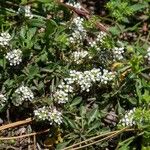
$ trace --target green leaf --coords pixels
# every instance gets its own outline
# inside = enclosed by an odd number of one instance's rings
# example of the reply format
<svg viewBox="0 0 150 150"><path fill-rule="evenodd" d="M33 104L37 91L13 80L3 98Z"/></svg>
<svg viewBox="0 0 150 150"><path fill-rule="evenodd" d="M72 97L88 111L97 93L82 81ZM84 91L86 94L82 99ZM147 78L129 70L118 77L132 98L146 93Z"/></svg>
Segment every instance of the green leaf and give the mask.
<svg viewBox="0 0 150 150"><path fill-rule="evenodd" d="M6 67L6 59L4 58L2 59L0 59L0 66L3 67L4 70Z"/></svg>
<svg viewBox="0 0 150 150"><path fill-rule="evenodd" d="M70 142L69 140L68 142L64 142L57 145L56 150L61 150L67 146Z"/></svg>
<svg viewBox="0 0 150 150"><path fill-rule="evenodd" d="M48 54L45 50L44 53L40 56L40 60L43 62L47 62L48 60Z"/></svg>
<svg viewBox="0 0 150 150"><path fill-rule="evenodd" d="M130 150L129 144L132 142L135 137L130 137L132 138L128 138L128 139L124 141L119 143L119 144L120 148L119 146L118 150Z"/></svg>
<svg viewBox="0 0 150 150"><path fill-rule="evenodd" d="M118 35L122 32L117 28L119 27L114 26L116 27L110 27L109 30L113 35Z"/></svg>
<svg viewBox="0 0 150 150"><path fill-rule="evenodd" d="M94 119L96 119L98 117L99 113L98 108L94 108L87 114L88 122L88 126L92 121L93 123Z"/></svg>
<svg viewBox="0 0 150 150"><path fill-rule="evenodd" d="M142 9L146 9L144 8L148 7L148 4L144 3L146 4L142 3L144 4L140 3L137 3L139 4L132 5L131 7L134 12L138 11Z"/></svg>
<svg viewBox="0 0 150 150"><path fill-rule="evenodd" d="M147 90L145 90L143 97L143 98L149 105L150 99L150 92Z"/></svg>
<svg viewBox="0 0 150 150"><path fill-rule="evenodd" d="M26 39L26 33L27 29L26 26L23 26L20 31L20 35L21 39Z"/></svg>
<svg viewBox="0 0 150 150"><path fill-rule="evenodd" d="M92 130L96 130L99 126L100 128L100 121L96 121L92 123L87 133L89 134Z"/></svg>
<svg viewBox="0 0 150 150"><path fill-rule="evenodd" d="M47 3L51 3L53 1L51 0L37 0L38 2Z"/></svg>
<svg viewBox="0 0 150 150"><path fill-rule="evenodd" d="M15 81L10 79L8 79L3 83L5 87L10 88L14 87L12 88L14 88Z"/></svg>
<svg viewBox="0 0 150 150"><path fill-rule="evenodd" d="M72 102L70 106L71 107L75 106L81 103L82 99L82 97L76 97Z"/></svg>
<svg viewBox="0 0 150 150"><path fill-rule="evenodd" d="M47 38L50 37L48 36L52 34L56 31L57 25L57 24L54 20L50 19L52 20L47 20L46 25L45 37Z"/></svg>
<svg viewBox="0 0 150 150"><path fill-rule="evenodd" d="M30 28L27 33L27 39L31 40L34 36L36 32L36 28L34 27L35 28ZM31 42L31 41L30 40L30 42Z"/></svg>
<svg viewBox="0 0 150 150"><path fill-rule="evenodd" d="M33 27L41 27L45 28L45 21L42 19L30 19L29 21L28 19L28 24Z"/></svg>
<svg viewBox="0 0 150 150"><path fill-rule="evenodd" d="M80 108L80 113L81 117L85 116L86 112L86 107L82 106Z"/></svg>
<svg viewBox="0 0 150 150"><path fill-rule="evenodd" d="M39 69L38 66L30 66L29 69L29 74L30 76L34 76L38 74L39 73Z"/></svg>
<svg viewBox="0 0 150 150"><path fill-rule="evenodd" d="M63 117L69 126L74 129L76 128L76 125L74 121L65 116L63 116Z"/></svg>

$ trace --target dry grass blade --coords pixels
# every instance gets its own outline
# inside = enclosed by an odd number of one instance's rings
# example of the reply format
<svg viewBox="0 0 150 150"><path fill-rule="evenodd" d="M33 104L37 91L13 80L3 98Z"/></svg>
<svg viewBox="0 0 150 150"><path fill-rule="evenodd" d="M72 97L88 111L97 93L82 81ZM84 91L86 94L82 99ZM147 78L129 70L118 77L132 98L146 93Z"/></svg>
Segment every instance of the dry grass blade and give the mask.
<svg viewBox="0 0 150 150"><path fill-rule="evenodd" d="M19 121L5 125L4 125L0 127L0 131L3 130L10 128L11 128L22 125L28 124L32 122L33 121L32 118L27 118L27 119L20 121Z"/></svg>
<svg viewBox="0 0 150 150"><path fill-rule="evenodd" d="M23 138L33 136L41 134L46 133L50 131L50 129L48 129L43 131L37 132L36 132L28 134L18 136L8 137L0 137L0 140L9 140Z"/></svg>
<svg viewBox="0 0 150 150"><path fill-rule="evenodd" d="M73 150L77 150L82 149L89 146L99 143L103 141L114 137L123 132L125 129L123 129L119 131L115 131L117 132L106 137L96 141L90 143L83 146L77 147L78 148L73 148Z"/></svg>
<svg viewBox="0 0 150 150"><path fill-rule="evenodd" d="M130 131L134 131L136 129L130 129L124 128L120 130L119 130L106 133L93 137L78 143L74 144L63 149L64 150L71 150L71 149L75 150L79 148L81 148L76 146L82 145L80 144L84 144L86 145L82 146L83 148L97 143L102 142L102 141L107 139L108 137L108 139L115 136L116 135L117 135L125 131L126 132ZM98 140L95 139L100 138L106 136L108 136L102 139ZM96 140L97 141L92 142L90 141L95 140ZM90 142L92 143L87 144L85 143ZM75 148L73 147L77 147L77 148Z"/></svg>
<svg viewBox="0 0 150 150"><path fill-rule="evenodd" d="M36 135L33 135L34 146L34 150L36 150Z"/></svg>

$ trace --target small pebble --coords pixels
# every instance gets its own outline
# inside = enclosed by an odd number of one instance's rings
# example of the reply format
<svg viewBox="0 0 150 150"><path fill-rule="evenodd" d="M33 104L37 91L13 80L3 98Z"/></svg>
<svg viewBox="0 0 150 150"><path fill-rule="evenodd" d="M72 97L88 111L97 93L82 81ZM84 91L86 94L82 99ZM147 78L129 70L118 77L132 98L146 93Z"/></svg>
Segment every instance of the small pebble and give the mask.
<svg viewBox="0 0 150 150"><path fill-rule="evenodd" d="M0 117L0 125L3 124L3 121Z"/></svg>

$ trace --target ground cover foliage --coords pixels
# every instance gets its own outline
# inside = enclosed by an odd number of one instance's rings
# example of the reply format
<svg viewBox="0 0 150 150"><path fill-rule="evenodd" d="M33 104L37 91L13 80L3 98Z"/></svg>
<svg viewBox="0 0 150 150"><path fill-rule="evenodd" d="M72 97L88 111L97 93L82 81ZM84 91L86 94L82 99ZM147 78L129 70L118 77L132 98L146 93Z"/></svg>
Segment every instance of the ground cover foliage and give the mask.
<svg viewBox="0 0 150 150"><path fill-rule="evenodd" d="M50 129L49 133L41 137L37 137L37 141L41 147L48 145L50 149L84 149L92 150L99 149L111 149L126 150L135 149L150 150L150 41L149 23L150 19L150 0L115 0L105 1L101 7L97 5L99 1L93 3L96 11L90 10L91 6L86 8L86 2L81 0L80 3L76 1L70 1L38 0L32 1L20 0L7 1L1 1L0 12L0 97L0 109L1 125L31 117L34 121L34 124L30 126L31 131L39 131L42 129ZM80 144L76 147L67 147L74 144L96 136L117 131L121 134L115 134L99 142L94 143L96 139L85 142ZM12 141L5 144L15 145L15 141ZM103 14L96 10L102 8ZM93 144L82 147L82 146L93 142ZM0 145L4 145L2 140Z"/></svg>

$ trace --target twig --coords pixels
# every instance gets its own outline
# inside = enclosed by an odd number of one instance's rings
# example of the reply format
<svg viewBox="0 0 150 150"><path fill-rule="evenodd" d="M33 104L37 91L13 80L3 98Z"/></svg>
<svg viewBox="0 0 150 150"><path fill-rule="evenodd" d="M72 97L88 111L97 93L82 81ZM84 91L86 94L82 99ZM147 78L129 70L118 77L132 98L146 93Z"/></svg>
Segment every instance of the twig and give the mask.
<svg viewBox="0 0 150 150"><path fill-rule="evenodd" d="M0 140L9 140L23 138L33 136L41 134L46 133L50 131L50 129L48 129L43 131L37 132L36 132L28 134L18 136L8 137L0 137Z"/></svg>
<svg viewBox="0 0 150 150"><path fill-rule="evenodd" d="M32 118L27 118L27 119L20 121L19 121L5 125L4 125L0 127L0 131L3 130L10 128L11 128L22 125L28 124L32 122L33 121Z"/></svg>
<svg viewBox="0 0 150 150"><path fill-rule="evenodd" d="M36 150L36 135L33 135L34 148L34 150Z"/></svg>
<svg viewBox="0 0 150 150"><path fill-rule="evenodd" d="M84 148L95 144L101 142L110 138L112 138L117 135L121 133L125 130L127 129L125 128L123 129L122 129L118 131L115 132L117 133L114 133L102 139L95 141L91 143L87 144L86 145L75 148L73 148L73 150L77 150L82 149Z"/></svg>
<svg viewBox="0 0 150 150"><path fill-rule="evenodd" d="M91 17L90 13L88 12L90 11L88 11L84 8L83 7L80 9L74 7L63 3L58 0L56 0L57 3L71 10L77 14L86 18L86 19L90 19ZM97 28L105 32L108 32L108 30L102 23L98 22L95 23L95 24Z"/></svg>
<svg viewBox="0 0 150 150"><path fill-rule="evenodd" d="M118 132L123 131L125 130L126 132L130 131L134 131L136 129L130 129L124 128L124 129L116 131L114 131L102 134L88 139L78 143L74 144L63 149L64 150L68 150L75 147L84 143L89 142L96 139L104 136L108 136L114 134Z"/></svg>
<svg viewBox="0 0 150 150"><path fill-rule="evenodd" d="M42 150L38 142L37 143L37 148L38 150Z"/></svg>
<svg viewBox="0 0 150 150"><path fill-rule="evenodd" d="M116 132L117 131L112 131L114 132L110 132L99 135L88 139L78 143L74 144L63 149L64 150L69 150L69 149L77 146L82 144L96 139L101 137L109 135Z"/></svg>
<svg viewBox="0 0 150 150"><path fill-rule="evenodd" d="M31 139L32 138L28 137L28 150L32 149L31 148ZM29 134L31 132L31 128L30 124L27 128Z"/></svg>

